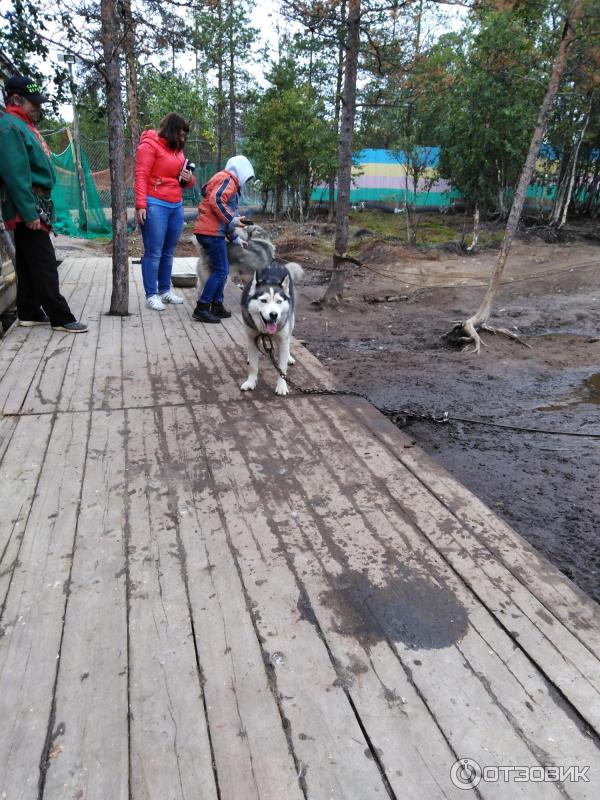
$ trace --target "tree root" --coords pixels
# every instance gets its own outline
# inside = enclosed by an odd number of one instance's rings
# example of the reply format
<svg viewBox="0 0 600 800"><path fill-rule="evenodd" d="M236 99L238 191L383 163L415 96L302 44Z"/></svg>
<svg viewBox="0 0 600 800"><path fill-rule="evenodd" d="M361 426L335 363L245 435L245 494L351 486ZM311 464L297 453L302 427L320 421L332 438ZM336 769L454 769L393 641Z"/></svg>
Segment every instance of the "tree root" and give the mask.
<svg viewBox="0 0 600 800"><path fill-rule="evenodd" d="M526 342L518 335L506 328L497 328L492 326L485 322L476 322L473 317L463 322L458 323L447 333L442 338L451 346L459 348L462 352L470 352L479 353L482 345L485 344L479 335L478 330L487 332L497 335L503 335L516 341L527 348L531 349L531 345Z"/></svg>

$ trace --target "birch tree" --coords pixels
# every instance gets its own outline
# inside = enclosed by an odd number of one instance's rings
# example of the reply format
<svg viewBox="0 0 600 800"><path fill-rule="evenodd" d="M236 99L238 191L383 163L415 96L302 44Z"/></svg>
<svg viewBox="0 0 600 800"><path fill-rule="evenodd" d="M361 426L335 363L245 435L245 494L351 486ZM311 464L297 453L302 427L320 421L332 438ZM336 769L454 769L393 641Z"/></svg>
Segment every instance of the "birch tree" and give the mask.
<svg viewBox="0 0 600 800"><path fill-rule="evenodd" d="M492 327L489 323L492 307L523 210L526 192L531 182L535 167L535 163L544 135L549 115L564 72L568 53L575 37L577 25L583 11L584 0L572 0L558 48L547 88L538 115L526 160L516 189L499 254L485 295L478 309L473 316L455 326L451 333L452 337L459 340L466 348L472 347L473 351L478 353L481 345L480 330L503 334L513 338L518 338L508 329Z"/></svg>

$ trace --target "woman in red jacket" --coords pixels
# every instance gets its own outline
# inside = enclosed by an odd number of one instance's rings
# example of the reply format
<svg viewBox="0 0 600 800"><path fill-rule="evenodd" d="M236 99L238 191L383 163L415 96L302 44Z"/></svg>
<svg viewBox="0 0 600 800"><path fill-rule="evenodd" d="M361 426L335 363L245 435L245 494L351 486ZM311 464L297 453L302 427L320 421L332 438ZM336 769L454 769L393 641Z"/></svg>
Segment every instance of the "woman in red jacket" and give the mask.
<svg viewBox="0 0 600 800"><path fill-rule="evenodd" d="M177 113L171 112L161 120L158 131L150 130L143 133L136 154L134 191L137 220L141 229L144 246L144 253L141 261L143 280L146 297L146 306L154 310L163 311L168 303L178 304L184 301L171 290L171 275L174 251L183 229L184 221L182 186L192 187L194 180L183 151L189 128L187 121Z"/></svg>

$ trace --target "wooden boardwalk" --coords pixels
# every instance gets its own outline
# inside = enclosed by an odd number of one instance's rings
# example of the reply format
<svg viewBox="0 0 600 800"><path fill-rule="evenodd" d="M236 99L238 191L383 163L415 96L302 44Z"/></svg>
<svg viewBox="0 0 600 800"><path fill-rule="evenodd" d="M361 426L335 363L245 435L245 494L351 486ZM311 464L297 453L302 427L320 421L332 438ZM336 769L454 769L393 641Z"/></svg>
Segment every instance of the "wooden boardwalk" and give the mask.
<svg viewBox="0 0 600 800"><path fill-rule="evenodd" d="M62 286L74 309L90 326L89 334L79 336L13 327L0 346L0 799L5 800L432 800L439 798L600 798L600 609L367 403L354 398L274 396L275 371L262 359L259 386L252 396L238 391L245 374L244 332L237 316L220 326L203 326L190 319L196 290L185 290L187 304L158 313L144 309L138 266L132 270L130 318L107 317L111 262L79 258L62 266ZM330 379L317 360L297 344L295 378L304 385L327 385ZM468 792L453 785L450 768L461 757L487 768L479 785ZM524 783L506 767L537 768ZM562 782L539 779L557 777L541 767L562 767Z"/></svg>

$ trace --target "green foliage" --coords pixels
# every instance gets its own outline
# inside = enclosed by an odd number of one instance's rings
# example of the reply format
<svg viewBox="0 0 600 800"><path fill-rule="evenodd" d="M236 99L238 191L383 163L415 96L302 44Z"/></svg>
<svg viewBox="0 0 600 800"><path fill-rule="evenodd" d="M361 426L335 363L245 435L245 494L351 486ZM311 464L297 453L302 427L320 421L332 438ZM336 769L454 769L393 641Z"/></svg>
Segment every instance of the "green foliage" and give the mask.
<svg viewBox="0 0 600 800"><path fill-rule="evenodd" d="M504 204L508 191L516 185L526 156L547 79L545 58L531 33L530 24L524 25L521 16L507 13L485 15L479 28L468 26L457 36L443 37L434 49L433 60L439 71L444 91L437 104L439 114L435 128L436 138L441 148L440 173L449 179L472 205L478 204L483 211L505 213Z"/></svg>
<svg viewBox="0 0 600 800"><path fill-rule="evenodd" d="M163 117L168 113L174 111L185 117L190 123L190 137L206 140L211 145L214 141L214 117L209 105L208 92L205 84L199 85L195 77L164 69L159 71L152 67L146 67L139 76L138 86L139 117L142 128L155 128Z"/></svg>
<svg viewBox="0 0 600 800"><path fill-rule="evenodd" d="M264 190L281 192L287 189L298 195L306 202L314 185L323 180L336 168L336 138L326 118L323 101L316 96L308 83L297 84L294 63L290 60L285 60L273 66L268 77L272 85L262 96L258 96L254 105L247 114L245 120L246 143L245 151L253 161L257 176L260 180Z"/></svg>
<svg viewBox="0 0 600 800"><path fill-rule="evenodd" d="M259 31L250 25L251 0L209 0L194 13L190 42L194 49L198 73L202 74L206 84L209 75L213 78L211 95L214 111L215 140L220 135L219 148L226 147L233 134L237 134L240 111L247 99L246 87L252 81L247 67L256 59L252 47L259 35Z"/></svg>

